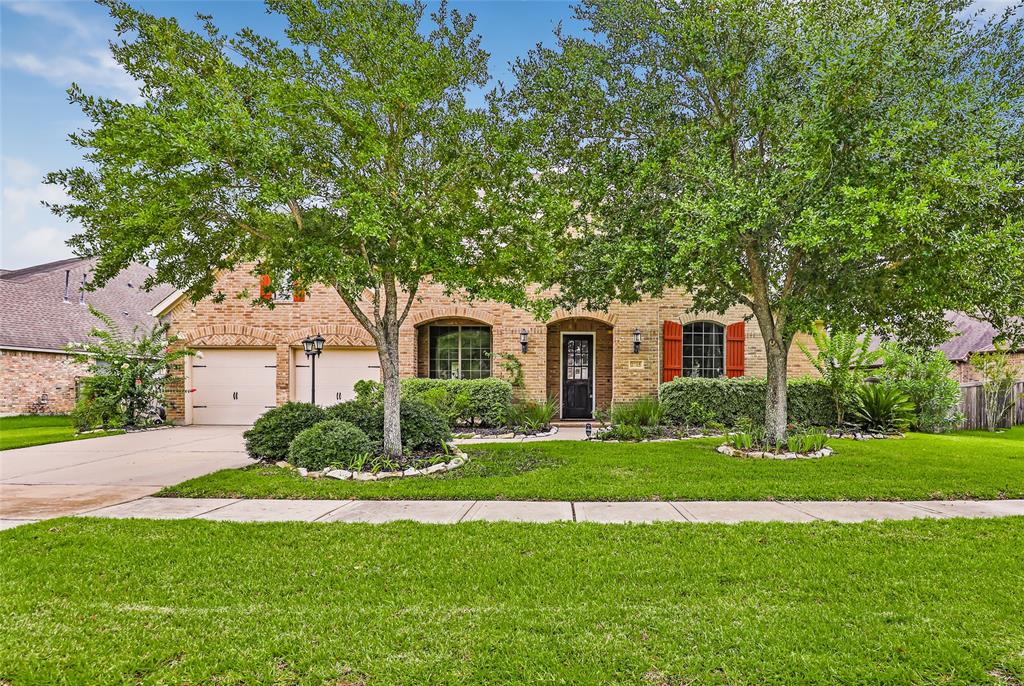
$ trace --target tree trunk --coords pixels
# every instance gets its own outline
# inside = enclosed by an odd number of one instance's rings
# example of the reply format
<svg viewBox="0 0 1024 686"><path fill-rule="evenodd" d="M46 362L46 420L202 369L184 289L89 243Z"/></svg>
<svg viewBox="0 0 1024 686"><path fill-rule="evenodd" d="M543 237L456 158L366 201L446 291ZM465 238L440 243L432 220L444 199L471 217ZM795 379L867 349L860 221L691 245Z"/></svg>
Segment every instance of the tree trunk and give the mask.
<svg viewBox="0 0 1024 686"><path fill-rule="evenodd" d="M398 328L397 324L386 327L378 346L378 353L381 364L381 373L384 390L384 411L383 448L384 454L390 457L398 457L402 455L403 448L401 436L400 411L399 343L398 338Z"/></svg>
<svg viewBox="0 0 1024 686"><path fill-rule="evenodd" d="M785 438L787 426L787 370L788 348L783 341L774 339L766 342L767 380L765 414L765 439L770 444L780 443Z"/></svg>

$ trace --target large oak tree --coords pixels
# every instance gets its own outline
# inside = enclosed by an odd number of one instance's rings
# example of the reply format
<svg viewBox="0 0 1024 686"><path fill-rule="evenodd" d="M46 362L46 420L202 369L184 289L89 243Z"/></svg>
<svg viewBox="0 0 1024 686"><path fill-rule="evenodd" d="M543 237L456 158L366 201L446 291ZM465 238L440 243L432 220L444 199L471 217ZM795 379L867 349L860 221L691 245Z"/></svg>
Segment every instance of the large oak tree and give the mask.
<svg viewBox="0 0 1024 686"><path fill-rule="evenodd" d="M507 95L511 113L533 129L535 162L545 193L546 219L559 223L563 238L557 280L565 302L601 307L613 299L631 301L676 285L692 291L697 309L716 312L740 303L751 308L767 348L767 437L777 439L785 433L787 358L794 335L822 319L838 329L879 328L890 335L926 343L945 336L943 309L962 309L1010 331L1024 308L1024 233L1022 229L1022 24L1012 12L988 20L971 14L969 3L956 0L585 0L576 13L589 32L580 37L558 34L554 47L539 46L516 65L519 86Z"/></svg>
<svg viewBox="0 0 1024 686"><path fill-rule="evenodd" d="M468 107L465 96L488 82L487 56L473 32L473 19L443 6L428 16L423 5L387 0L268 0L267 9L287 25L283 41L246 29L233 36L222 35L211 17L201 16L202 30L186 30L175 19L155 17L117 0L106 0L121 40L112 46L113 56L141 86L141 103L93 97L72 86L70 96L91 120L91 127L71 137L85 153L87 165L51 174L49 180L65 187L73 201L54 209L85 227L72 241L79 254L99 256L94 283L101 284L134 260L155 264L157 280L188 289L193 299L216 296L216 271L256 262L256 273L270 273L275 291L317 283L330 285L377 344L384 383L386 453L400 453L398 334L424 278L475 295L520 302L538 260L539 225L531 220L532 179L512 129L493 116L493 108Z"/></svg>

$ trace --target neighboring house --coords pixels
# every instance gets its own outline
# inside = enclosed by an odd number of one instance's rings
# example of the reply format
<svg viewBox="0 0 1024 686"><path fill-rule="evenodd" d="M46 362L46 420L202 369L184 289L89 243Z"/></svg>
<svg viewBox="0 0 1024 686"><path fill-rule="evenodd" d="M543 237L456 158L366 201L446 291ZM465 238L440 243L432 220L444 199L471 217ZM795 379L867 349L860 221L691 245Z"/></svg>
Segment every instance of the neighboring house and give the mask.
<svg viewBox="0 0 1024 686"><path fill-rule="evenodd" d="M0 376L0 414L57 414L70 412L75 405L77 380L86 374L84 368L74 363L64 348L69 344L89 341L89 332L101 323L88 310L89 305L110 316L126 335L138 326L150 329L157 321L149 312L153 305L167 296L171 289L164 287L147 292L140 287L152 270L142 265L133 265L97 291L86 291L81 287L88 282L93 260L74 258L16 270L3 270L0 274Z"/></svg>
<svg viewBox="0 0 1024 686"><path fill-rule="evenodd" d="M995 347L993 342L998 332L990 324L980 321L960 312L947 312L945 318L957 332L955 336L938 347L955 367L951 375L962 383L982 380L977 371L969 362L970 355L974 353L995 351ZM1010 351L1011 359L1016 363L1021 374L1019 378L1024 379L1024 349L1016 347Z"/></svg>
<svg viewBox="0 0 1024 686"><path fill-rule="evenodd" d="M678 290L632 305L613 305L608 312L557 311L544 323L525 311L495 302L467 302L445 295L438 285L424 284L401 330L401 373L403 377L466 378L501 376L500 355L514 354L522 364L525 384L521 395L534 400L556 398L561 419L586 419L614 403L656 394L659 383L681 374L708 376L764 376L766 372L762 338L746 307L732 307L723 315L686 313L692 299ZM171 390L167 405L169 419L191 424L249 424L269 407L292 400L309 401L311 369L302 349L302 339L319 333L326 338L325 350L316 363L316 401L325 406L353 397L353 384L360 379L379 379L379 362L372 341L332 289L317 285L303 296L262 292L265 280L241 269L219 275L217 287L227 295L220 303L208 298L193 305L185 292L173 293L153 310L187 346L201 353L186 360L184 385ZM789 360L793 375L812 373L809 363L795 349ZM251 298L260 293L275 300L275 309L252 306Z"/></svg>

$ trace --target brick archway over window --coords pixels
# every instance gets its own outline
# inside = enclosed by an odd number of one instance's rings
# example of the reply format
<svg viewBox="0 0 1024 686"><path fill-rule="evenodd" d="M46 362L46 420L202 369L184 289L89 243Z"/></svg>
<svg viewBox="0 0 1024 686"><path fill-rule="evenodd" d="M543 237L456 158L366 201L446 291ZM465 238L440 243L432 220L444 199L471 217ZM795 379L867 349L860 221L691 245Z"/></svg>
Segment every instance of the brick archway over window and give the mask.
<svg viewBox="0 0 1024 686"><path fill-rule="evenodd" d="M546 322L547 326L566 319L587 319L599 321L613 327L616 325L617 315L598 311L591 311L579 309L568 310L564 309L555 309Z"/></svg>
<svg viewBox="0 0 1024 686"><path fill-rule="evenodd" d="M442 319L470 319L493 327L499 324L491 312L484 309L457 305L432 307L410 316L408 322L415 326L419 326L432 321Z"/></svg>

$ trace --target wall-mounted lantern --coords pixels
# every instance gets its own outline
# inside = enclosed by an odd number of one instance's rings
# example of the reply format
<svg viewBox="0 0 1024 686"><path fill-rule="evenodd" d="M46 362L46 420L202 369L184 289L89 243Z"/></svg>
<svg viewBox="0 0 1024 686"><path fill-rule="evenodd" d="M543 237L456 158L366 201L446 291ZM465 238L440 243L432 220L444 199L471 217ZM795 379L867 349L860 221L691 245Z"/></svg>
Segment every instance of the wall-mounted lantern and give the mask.
<svg viewBox="0 0 1024 686"><path fill-rule="evenodd" d="M528 350L528 332L526 329L522 329L519 335L521 348L521 352L525 354Z"/></svg>
<svg viewBox="0 0 1024 686"><path fill-rule="evenodd" d="M640 352L641 342L641 332L638 328L634 329L633 336L633 353L636 354Z"/></svg>

